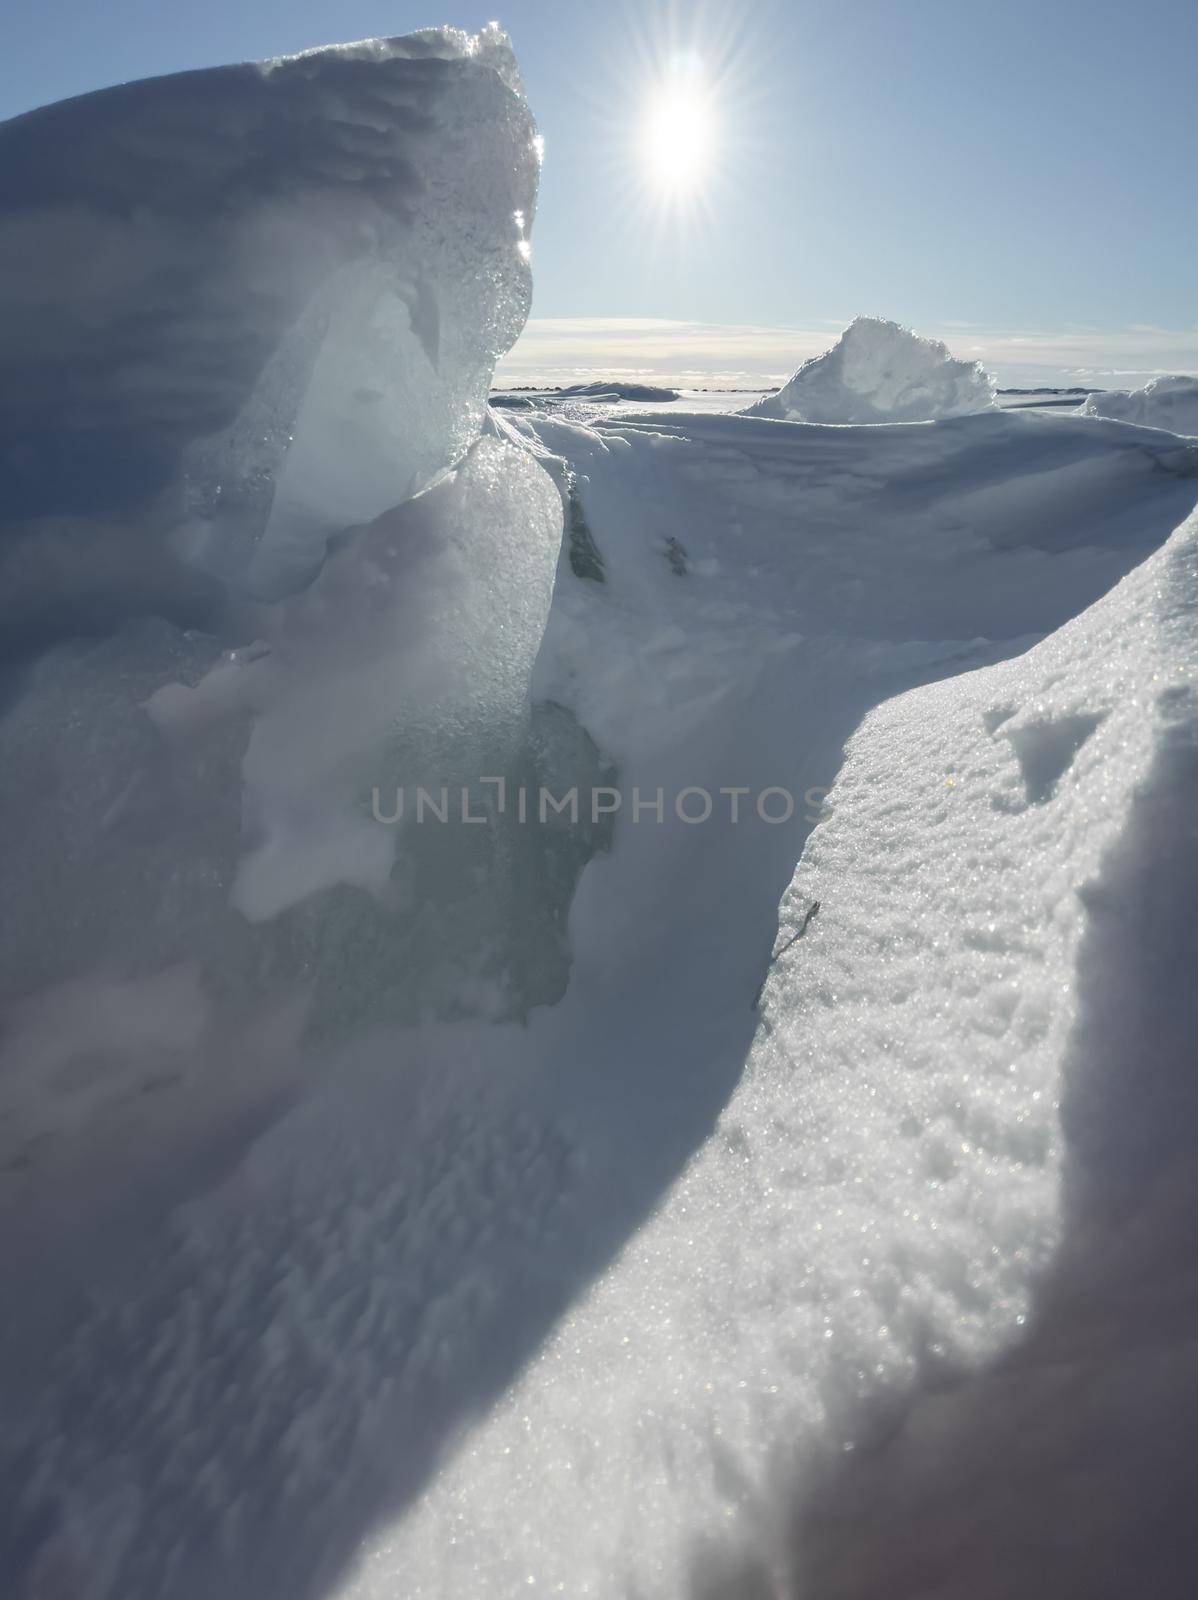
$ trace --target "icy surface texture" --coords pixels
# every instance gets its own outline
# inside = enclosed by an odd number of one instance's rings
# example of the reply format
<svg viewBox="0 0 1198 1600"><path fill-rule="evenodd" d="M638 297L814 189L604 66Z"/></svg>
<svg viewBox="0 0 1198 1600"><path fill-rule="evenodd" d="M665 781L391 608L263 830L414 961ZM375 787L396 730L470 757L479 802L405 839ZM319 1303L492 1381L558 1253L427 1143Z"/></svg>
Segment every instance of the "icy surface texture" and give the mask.
<svg viewBox="0 0 1198 1600"><path fill-rule="evenodd" d="M894 322L859 316L825 354L807 361L783 388L748 408L749 414L815 423L873 423L925 421L983 411L994 403L995 381L978 364L954 359L943 342L923 338Z"/></svg>
<svg viewBox="0 0 1198 1600"><path fill-rule="evenodd" d="M0 127L0 291L8 311L0 339L0 458L4 473L3 615L10 649L112 612L164 609L194 618L220 595L204 575L269 594L299 586L320 562L326 538L407 498L463 453L480 428L494 359L516 339L530 304L529 233L540 149L506 37L491 28L474 38L449 29L127 85L34 111Z"/></svg>
<svg viewBox="0 0 1198 1600"><path fill-rule="evenodd" d="M1183 375L1157 377L1138 390L1113 390L1089 395L1081 409L1081 415L1116 419L1164 429L1182 435L1198 435L1198 377Z"/></svg>
<svg viewBox="0 0 1198 1600"><path fill-rule="evenodd" d="M488 435L433 487L344 539L305 592L256 611L247 644L225 651L209 636L182 638L165 623L142 624L98 645L60 647L38 662L0 728L0 811L12 833L0 876L13 916L4 923L2 996L25 993L100 969L121 979L149 975L166 962L197 961L222 1010L307 994L311 1027L353 1029L379 1016L412 1018L429 1013L507 1014L553 996L565 981L560 929L572 869L544 858L544 839L493 814L497 787L479 784L484 775L537 787L529 683L547 620L562 529L561 498L548 476L524 451ZM443 824L412 825L418 785L448 814ZM462 786L470 787L469 812L489 825L462 825ZM400 787L407 814L393 818ZM571 844L590 850L577 829Z"/></svg>
<svg viewBox="0 0 1198 1600"><path fill-rule="evenodd" d="M252 843L233 885L233 905L252 921L265 920L322 888L343 882L381 895L391 877L398 829L380 826L370 810L374 787L388 796L382 811L390 815L395 784L436 786L453 778L474 784L493 766L508 775L528 736L530 674L547 619L561 530L561 500L547 474L525 453L487 436L437 485L385 514L335 552L306 591L264 613L262 639L253 650L222 664L193 689L166 685L149 703L150 716L172 739L209 726L214 718L248 711L253 724L243 763L245 821Z"/></svg>

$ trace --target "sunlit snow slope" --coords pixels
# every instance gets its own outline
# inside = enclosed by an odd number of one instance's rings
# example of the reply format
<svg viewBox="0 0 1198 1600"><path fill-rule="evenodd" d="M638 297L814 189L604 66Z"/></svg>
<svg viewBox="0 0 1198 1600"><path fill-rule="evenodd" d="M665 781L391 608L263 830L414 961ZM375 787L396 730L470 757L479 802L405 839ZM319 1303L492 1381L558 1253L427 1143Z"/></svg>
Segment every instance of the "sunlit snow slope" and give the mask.
<svg viewBox="0 0 1198 1600"><path fill-rule="evenodd" d="M1098 1595L1140 1571L1136 1501L1115 1493L1140 1393L1157 1407L1198 1394L1185 1354L1196 1298L1172 1276L1195 1183L1191 913L1198 790L1198 448L1156 427L981 408L974 369L950 373L947 401L895 422L895 372L854 370L868 426L666 411L619 417L540 404L487 418L489 369L524 317L536 143L506 40L427 34L80 100L0 129L20 173L0 226L44 252L68 223L112 233L114 297L88 311L87 395L3 400L21 506L4 548L35 613L0 719L6 909L0 1076L0 1290L3 1296L0 1580L26 1600L503 1600L532 1591L603 1598L971 1595ZM239 341L263 308L203 265L239 238L273 285L300 221L321 236L319 281L280 289L253 361L197 354L206 320ZM178 218L155 187L145 127L175 129L216 205ZM110 179L83 207L46 152L58 118L96 133ZM372 795L414 783L471 791L471 818L385 821ZM70 392L77 370L48 279L32 296L29 348ZM1163 1303L1170 1383L1112 1306ZM128 366L130 303L169 284L180 300ZM110 452L120 484L80 471L70 503L54 500L56 451L81 464ZM1077 1520L1096 1471L1107 1491L1082 1549L1036 1519ZM515 793L579 789L579 814L519 815ZM1046 1421L1030 1469L1017 1450L1031 1395ZM84 531L94 561L75 572L55 554ZM181 580L204 580L202 615L180 615ZM162 550L165 589L125 583ZM168 427L129 407L140 382ZM1137 1225L1172 1243L1146 1256Z"/></svg>

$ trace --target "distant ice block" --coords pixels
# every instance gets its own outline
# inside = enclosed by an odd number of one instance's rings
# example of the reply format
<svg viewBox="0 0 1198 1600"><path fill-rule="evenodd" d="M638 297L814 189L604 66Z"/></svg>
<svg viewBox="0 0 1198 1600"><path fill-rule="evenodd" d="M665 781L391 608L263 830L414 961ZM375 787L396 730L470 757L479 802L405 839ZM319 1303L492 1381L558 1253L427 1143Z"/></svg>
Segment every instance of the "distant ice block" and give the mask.
<svg viewBox="0 0 1198 1600"><path fill-rule="evenodd" d="M955 359L943 343L920 337L895 322L869 317L857 317L827 352L805 363L784 387L747 408L749 414L812 423L889 423L923 421L984 411L994 405L995 381L979 364Z"/></svg>
<svg viewBox="0 0 1198 1600"><path fill-rule="evenodd" d="M10 648L139 611L167 611L193 621L219 600L222 585L276 595L309 579L330 536L408 498L463 455L480 430L494 360L515 341L530 304L529 242L541 148L506 36L491 27L474 37L449 28L125 85L46 107L0 125L0 293L7 310L0 336L0 581Z"/></svg>
<svg viewBox="0 0 1198 1600"><path fill-rule="evenodd" d="M1081 409L1080 415L1127 421L1168 430L1181 435L1198 435L1198 377L1184 375L1157 377L1141 388L1134 390L1114 390L1090 394Z"/></svg>

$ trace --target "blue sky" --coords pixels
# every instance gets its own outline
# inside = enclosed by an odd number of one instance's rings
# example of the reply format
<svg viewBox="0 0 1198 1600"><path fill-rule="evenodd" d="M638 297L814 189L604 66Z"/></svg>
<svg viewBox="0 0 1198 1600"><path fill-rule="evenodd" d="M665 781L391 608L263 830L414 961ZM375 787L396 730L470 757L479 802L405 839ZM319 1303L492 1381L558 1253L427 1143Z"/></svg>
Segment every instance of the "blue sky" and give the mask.
<svg viewBox="0 0 1198 1600"><path fill-rule="evenodd" d="M547 149L534 245L535 318L508 371L607 369L780 374L859 311L894 317L990 360L1005 381L1198 369L1198 213L1193 202L1198 140L1192 72L1198 55L1198 7L1180 0L1001 0L840 0L721 0L716 4L601 3L597 0L390 0L224 0L167 6L159 0L43 0L35 7L5 0L0 115L123 79L300 49L318 43L447 22L474 29L496 16L512 36ZM697 60L715 106L712 159L685 210L667 203L648 181L643 124L658 84L681 54Z"/></svg>

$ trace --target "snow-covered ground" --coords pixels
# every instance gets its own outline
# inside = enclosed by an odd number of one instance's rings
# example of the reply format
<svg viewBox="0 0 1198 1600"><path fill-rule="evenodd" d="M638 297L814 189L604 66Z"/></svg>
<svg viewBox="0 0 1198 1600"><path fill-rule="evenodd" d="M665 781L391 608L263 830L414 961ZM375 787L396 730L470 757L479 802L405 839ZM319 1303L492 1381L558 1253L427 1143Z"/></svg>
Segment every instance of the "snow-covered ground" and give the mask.
<svg viewBox="0 0 1198 1600"><path fill-rule="evenodd" d="M594 394L584 394L571 387L500 389L490 396L492 408L504 413L546 412L562 418L585 421L617 412L621 415L653 413L668 404L690 414L723 414L743 409L761 396L761 391L720 388L704 389L677 389L662 391L663 398L648 400L640 398L645 386L614 380L596 385Z"/></svg>
<svg viewBox="0 0 1198 1600"><path fill-rule="evenodd" d="M739 396L540 395L485 409L489 372L525 316L536 137L504 39L425 35L78 102L0 129L19 163L51 140L57 115L119 131L131 111L235 92L258 131L309 127L316 177L282 138L273 177L243 173L236 217L199 215L268 277L291 252L288 206L315 230L320 316L289 300L260 328L262 362L214 385L201 417L180 403L149 480L102 504L54 499L55 406L36 413L10 562L38 606L0 720L7 909L0 1064L0 1288L5 1302L0 1576L27 1600L500 1600L531 1592L593 1597L1187 1595L1189 1448L1198 1392L1193 1234L1198 701L1198 445L1152 425L992 405L985 375L884 325L854 324L852 360L824 364L870 420L787 421ZM346 144L457 185L440 222L397 223L391 181L363 188ZM156 538L172 561L81 641L77 619ZM68 195L43 228L110 225L99 199ZM169 202L152 194L118 236L135 262ZM146 419L119 411L107 437L133 477ZM111 553L64 584L60 550L86 533ZM156 406L177 331L145 331ZM66 431L95 461L97 416L81 402ZM121 297L93 318L115 350L129 334ZM197 573L209 587L200 617L173 608ZM0 243L31 238L20 206L0 215ZM31 255L26 293L53 301ZM414 784L449 810L419 818Z"/></svg>
<svg viewBox="0 0 1198 1600"><path fill-rule="evenodd" d="M617 381L600 386L606 398L579 399L558 388L540 389L501 389L492 394L491 403L498 410L506 412L541 411L578 420L586 420L612 414L652 413L661 408L661 403L632 400L619 393L621 386ZM762 399L763 391L757 389L681 388L676 390L678 410L691 414L723 414L750 409ZM1087 400L1087 390L997 390L993 402L1001 409L1049 411L1079 411Z"/></svg>

